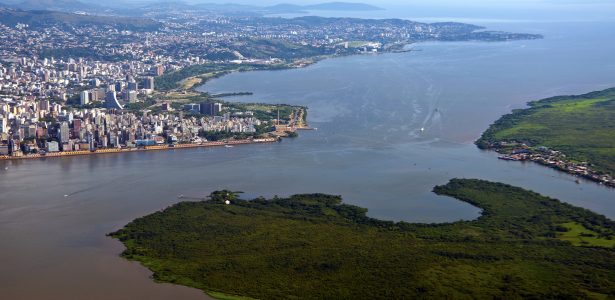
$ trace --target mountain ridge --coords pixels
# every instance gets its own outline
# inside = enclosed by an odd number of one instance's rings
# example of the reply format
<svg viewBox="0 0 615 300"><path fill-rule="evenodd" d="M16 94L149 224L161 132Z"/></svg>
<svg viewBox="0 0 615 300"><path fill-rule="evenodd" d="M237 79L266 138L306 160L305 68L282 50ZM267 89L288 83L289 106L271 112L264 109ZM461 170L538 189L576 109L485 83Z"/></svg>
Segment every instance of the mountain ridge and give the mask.
<svg viewBox="0 0 615 300"><path fill-rule="evenodd" d="M121 1L111 1L103 3L99 3L92 1L68 0L0 0L0 7L6 7L15 9L30 10L44 10L70 12L81 11L85 11L94 13L111 9L116 11L120 8L131 7L145 9L161 9L170 5L176 8L194 8L213 11L256 12L263 13L298 13L313 10L346 11L363 11L382 10L382 8L367 4L358 2L326 2L314 4L303 5L283 3L267 6L241 4L229 2L227 3L189 3L181 0L171 2L159 1L155 1L139 3L125 3Z"/></svg>
<svg viewBox="0 0 615 300"><path fill-rule="evenodd" d="M51 25L70 27L78 25L111 26L121 30L133 30L137 31L150 30L155 30L161 28L162 24L154 20L143 18L134 18L115 16L111 16L89 15L58 11L46 10L25 10L10 8L0 9L0 24L12 27L20 23L25 24L34 29L47 27Z"/></svg>

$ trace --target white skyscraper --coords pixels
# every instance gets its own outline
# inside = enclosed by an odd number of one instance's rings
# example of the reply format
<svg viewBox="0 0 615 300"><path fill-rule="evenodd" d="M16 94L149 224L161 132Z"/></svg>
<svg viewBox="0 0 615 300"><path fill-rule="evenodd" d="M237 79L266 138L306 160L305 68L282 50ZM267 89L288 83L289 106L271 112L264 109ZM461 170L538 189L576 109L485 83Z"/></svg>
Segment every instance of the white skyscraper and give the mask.
<svg viewBox="0 0 615 300"><path fill-rule="evenodd" d="M86 105L90 102L89 91L82 91L80 95L80 104L82 105Z"/></svg>

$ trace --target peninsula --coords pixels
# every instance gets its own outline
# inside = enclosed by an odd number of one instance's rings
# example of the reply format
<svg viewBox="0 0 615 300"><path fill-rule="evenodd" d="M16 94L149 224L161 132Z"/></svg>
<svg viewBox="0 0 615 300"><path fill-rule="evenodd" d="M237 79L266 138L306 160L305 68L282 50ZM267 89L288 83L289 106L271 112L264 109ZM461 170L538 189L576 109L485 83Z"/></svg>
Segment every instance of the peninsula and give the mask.
<svg viewBox="0 0 615 300"><path fill-rule="evenodd" d="M317 194L297 195L285 198L241 200L234 191L213 192L208 201L179 203L166 209L135 220L122 229L110 234L124 243L127 249L122 254L125 258L138 261L153 271L155 280L199 288L215 297L227 299L250 299L303 298L307 299L340 298L351 299L454 298L602 298L615 295L615 223L605 217L526 190L499 183L467 179L453 179L446 185L434 187L434 193L453 197L481 208L482 216L475 220L440 224L416 224L376 220L366 216L366 209L342 203L340 196Z"/></svg>
<svg viewBox="0 0 615 300"><path fill-rule="evenodd" d="M476 142L480 149L492 149L503 154L500 159L519 161L531 161L610 186L615 187L615 88L574 96L558 96L528 103L529 108L516 110L502 117L489 127Z"/></svg>

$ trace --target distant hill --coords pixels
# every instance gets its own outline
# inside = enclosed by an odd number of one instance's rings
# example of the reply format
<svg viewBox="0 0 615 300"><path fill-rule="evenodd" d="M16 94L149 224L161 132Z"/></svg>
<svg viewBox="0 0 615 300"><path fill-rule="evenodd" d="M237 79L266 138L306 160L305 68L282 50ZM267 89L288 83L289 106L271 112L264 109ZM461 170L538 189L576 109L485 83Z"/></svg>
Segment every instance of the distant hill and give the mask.
<svg viewBox="0 0 615 300"><path fill-rule="evenodd" d="M382 8L367 4L362 3L340 2L328 2L330 3L325 3L303 6L309 10L337 10L358 11L365 11L382 10Z"/></svg>
<svg viewBox="0 0 615 300"><path fill-rule="evenodd" d="M253 12L257 11L262 10L262 7L249 5L229 3L220 4L218 3L204 3L198 4L192 6L197 8L215 11L230 12Z"/></svg>
<svg viewBox="0 0 615 300"><path fill-rule="evenodd" d="M28 11L12 9L0 9L0 23L12 27L20 23L29 25L30 28L37 29L52 26L70 27L79 26L109 26L121 30L147 31L156 30L162 27L160 23L150 19L138 18L116 17L87 15L70 13L55 11L50 11L36 10Z"/></svg>
<svg viewBox="0 0 615 300"><path fill-rule="evenodd" d="M381 8L367 4L362 3L342 2L328 2L317 4L309 5L281 4L265 7L265 11L282 12L300 12L314 10L343 11L366 11L381 10Z"/></svg>
<svg viewBox="0 0 615 300"><path fill-rule="evenodd" d="M302 11L304 10L304 6L292 4L276 4L278 5L269 6L264 8L265 10L270 11L285 11L283 12L290 11L292 12L297 11Z"/></svg>
<svg viewBox="0 0 615 300"><path fill-rule="evenodd" d="M99 15L103 12L106 14L134 15L124 10L128 7L139 10L164 9L177 10L190 9L225 12L233 12L265 14L276 13L297 13L316 10L341 11L365 11L380 10L381 8L368 4L351 2L330 2L307 5L298 5L285 3L269 6L250 5L231 3L206 3L190 4L181 0L141 2L134 2L118 0L101 1L99 2L91 0L0 0L0 7L5 7L24 10L46 10L51 11L74 12L81 11Z"/></svg>
<svg viewBox="0 0 615 300"><path fill-rule="evenodd" d="M81 2L77 0L17 0L19 1L11 0L0 0L0 4L2 4L7 7L18 9L27 10L40 10L63 11L67 12L82 11L91 11L100 9L101 7L97 5L93 4L88 4Z"/></svg>

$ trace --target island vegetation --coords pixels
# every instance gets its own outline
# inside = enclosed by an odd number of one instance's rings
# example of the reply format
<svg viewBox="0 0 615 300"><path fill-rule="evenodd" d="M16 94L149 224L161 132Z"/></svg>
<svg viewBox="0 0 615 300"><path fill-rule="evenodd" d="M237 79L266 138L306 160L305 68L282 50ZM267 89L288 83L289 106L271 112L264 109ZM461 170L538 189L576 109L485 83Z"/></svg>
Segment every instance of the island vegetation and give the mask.
<svg viewBox="0 0 615 300"><path fill-rule="evenodd" d="M485 149L494 149L505 154L511 154L515 156L506 156L520 160L531 160L611 185L615 185L613 178L615 174L615 88L574 96L558 96L528 103L529 108L515 110L499 119L485 131L480 139L476 142L479 147Z"/></svg>
<svg viewBox="0 0 615 300"><path fill-rule="evenodd" d="M111 235L124 243L126 248L122 255L128 259L138 261L153 271L155 280L199 288L217 298L232 299L258 298L263 299L294 298L318 299L489 298L603 298L615 296L615 223L605 217L523 189L499 183L467 179L453 179L448 184L434 188L434 193L453 197L481 208L482 216L475 220L440 224L418 224L377 220L366 216L366 209L342 203L340 195L308 194L269 199L240 200L237 193L229 191L213 192L208 201L179 203L163 210L135 220Z"/></svg>

